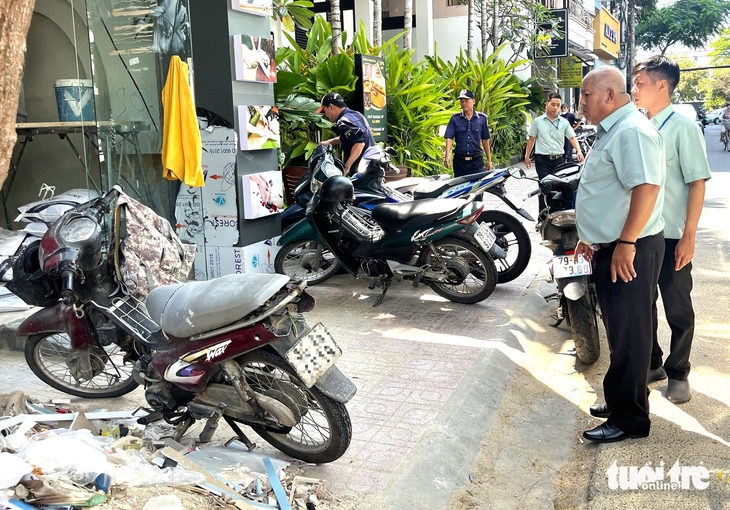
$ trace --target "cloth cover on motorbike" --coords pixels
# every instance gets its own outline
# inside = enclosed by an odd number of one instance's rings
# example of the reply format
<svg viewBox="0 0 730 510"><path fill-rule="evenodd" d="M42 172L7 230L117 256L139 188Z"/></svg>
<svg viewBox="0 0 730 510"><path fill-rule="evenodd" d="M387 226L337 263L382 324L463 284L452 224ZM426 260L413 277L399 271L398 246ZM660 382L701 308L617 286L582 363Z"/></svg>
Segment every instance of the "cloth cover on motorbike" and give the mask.
<svg viewBox="0 0 730 510"><path fill-rule="evenodd" d="M191 282L183 284L160 287L151 291L145 303L152 319L169 335L180 338L186 338L231 324L243 318L263 305L290 281L288 276L276 274L233 274L205 282Z"/></svg>
<svg viewBox="0 0 730 510"><path fill-rule="evenodd" d="M162 285L173 284L186 281L191 270L195 254L195 245L183 243L167 220L157 215L154 211L124 194L120 194L116 206L114 217L115 259L117 277L127 288L130 293L141 297L145 296L153 289ZM126 232L124 239L120 241L122 226L122 212L124 216L124 225Z"/></svg>

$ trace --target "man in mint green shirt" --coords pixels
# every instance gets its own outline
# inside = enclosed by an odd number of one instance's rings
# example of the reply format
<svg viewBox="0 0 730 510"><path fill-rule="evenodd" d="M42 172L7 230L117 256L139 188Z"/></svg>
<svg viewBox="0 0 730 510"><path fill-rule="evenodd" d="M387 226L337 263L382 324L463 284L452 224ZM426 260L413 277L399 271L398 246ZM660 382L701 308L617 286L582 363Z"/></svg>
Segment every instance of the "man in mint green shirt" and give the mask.
<svg viewBox="0 0 730 510"><path fill-rule="evenodd" d="M593 416L608 418L605 423L583 433L585 438L595 442L612 442L649 435L650 426L647 381L652 350L652 321L651 312L657 291L657 285L664 249L662 209L665 172L664 151L661 138L655 127L633 105L627 93L624 76L617 68L606 66L591 71L583 80L580 104L587 119L597 127L596 140L585 163L576 198L576 224L580 240L575 252L592 261L595 286L610 349L610 364L603 381L605 403L589 408Z"/></svg>
<svg viewBox="0 0 730 510"><path fill-rule="evenodd" d="M637 107L647 110L647 116L659 131L664 142L667 173L663 213L665 224L665 252L658 284L662 297L666 318L671 330L670 352L662 368L662 350L659 345L657 335L658 320L656 302L653 307L654 341L649 382L669 378L665 397L672 402L679 405L692 399L688 378L690 367L689 357L693 338L695 317L690 294L692 289L691 263L695 248L695 237L704 199L705 181L712 176L707 160L704 136L696 124L690 119L675 112L669 101L680 78L680 70L677 64L663 56L655 56L634 66L632 74L633 84L632 92Z"/></svg>

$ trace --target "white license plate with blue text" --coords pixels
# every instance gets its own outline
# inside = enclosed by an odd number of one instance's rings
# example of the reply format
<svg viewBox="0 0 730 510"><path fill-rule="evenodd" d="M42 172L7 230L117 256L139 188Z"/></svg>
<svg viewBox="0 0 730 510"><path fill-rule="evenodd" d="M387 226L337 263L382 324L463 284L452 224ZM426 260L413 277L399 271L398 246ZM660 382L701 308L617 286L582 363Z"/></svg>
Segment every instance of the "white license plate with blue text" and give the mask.
<svg viewBox="0 0 730 510"><path fill-rule="evenodd" d="M492 246L496 240L496 235L487 223L481 223L478 228L474 235L475 238L484 251L488 251Z"/></svg>
<svg viewBox="0 0 730 510"><path fill-rule="evenodd" d="M577 260L574 260L574 255L566 255L554 257L552 261L553 274L555 279L583 276L592 274L592 267L590 262L585 261L582 255L578 255Z"/></svg>

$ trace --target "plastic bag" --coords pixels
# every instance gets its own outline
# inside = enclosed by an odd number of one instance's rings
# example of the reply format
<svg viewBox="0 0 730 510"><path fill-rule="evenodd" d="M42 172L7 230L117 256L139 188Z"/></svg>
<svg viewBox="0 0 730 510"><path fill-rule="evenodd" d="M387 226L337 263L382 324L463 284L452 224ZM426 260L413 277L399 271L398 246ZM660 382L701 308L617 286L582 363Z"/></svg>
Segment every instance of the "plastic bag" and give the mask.
<svg viewBox="0 0 730 510"><path fill-rule="evenodd" d="M39 468L43 474L63 474L73 481L82 484L92 483L99 474L108 472L110 466L103 451L99 445L94 443L93 437L89 431L68 431L69 433L62 435L50 436L44 439L33 442L21 451L18 456L34 467ZM82 438L84 432L88 433L88 438Z"/></svg>
<svg viewBox="0 0 730 510"><path fill-rule="evenodd" d="M21 221L29 223L38 222L49 224L60 218L65 212L91 200L99 196L98 192L92 190L82 189L73 189L48 199L34 202L18 207L18 210L21 214L14 220L17 222Z"/></svg>
<svg viewBox="0 0 730 510"><path fill-rule="evenodd" d="M157 485L175 486L182 485L197 485L204 482L205 478L202 474L188 470L180 466L162 469L147 462L138 450L116 450L115 454L111 454L107 457L114 465L109 473L113 480L113 485L139 487Z"/></svg>

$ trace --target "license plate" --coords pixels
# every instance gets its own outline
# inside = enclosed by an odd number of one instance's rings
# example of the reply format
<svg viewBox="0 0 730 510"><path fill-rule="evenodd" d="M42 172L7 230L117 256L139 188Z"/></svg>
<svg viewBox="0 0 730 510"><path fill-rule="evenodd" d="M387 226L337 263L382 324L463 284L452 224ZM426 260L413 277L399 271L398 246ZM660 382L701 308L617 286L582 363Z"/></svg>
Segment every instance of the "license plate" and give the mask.
<svg viewBox="0 0 730 510"><path fill-rule="evenodd" d="M584 260L583 255L578 255L577 261L574 261L574 254L555 257L552 260L553 275L556 279L583 276L592 274L592 268L590 263Z"/></svg>
<svg viewBox="0 0 730 510"><path fill-rule="evenodd" d="M492 246L496 239L496 235L487 223L481 223L478 228L474 235L475 238L484 251L488 251Z"/></svg>
<svg viewBox="0 0 730 510"><path fill-rule="evenodd" d="M296 344L286 352L285 357L308 388L313 386L316 382L337 360L341 356L342 352L332 336L322 324L318 323L305 334L297 340Z"/></svg>

